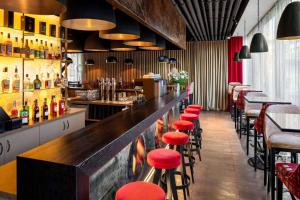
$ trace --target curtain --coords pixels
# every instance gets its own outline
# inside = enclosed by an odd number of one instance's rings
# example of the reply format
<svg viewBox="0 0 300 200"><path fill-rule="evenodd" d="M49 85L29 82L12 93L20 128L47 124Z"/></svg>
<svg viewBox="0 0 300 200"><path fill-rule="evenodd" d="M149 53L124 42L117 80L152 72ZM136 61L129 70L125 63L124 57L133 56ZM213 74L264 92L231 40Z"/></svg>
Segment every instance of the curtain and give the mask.
<svg viewBox="0 0 300 200"><path fill-rule="evenodd" d="M228 50L227 41L210 41L208 42L197 42L189 43L188 46L187 54L190 55L189 59L191 71L194 74L195 88L194 102L202 105L205 109L210 110L226 110L227 106L227 86Z"/></svg>
<svg viewBox="0 0 300 200"><path fill-rule="evenodd" d="M241 36L237 36L235 37L231 37L228 41L228 82L238 82L242 83L243 81L243 63L241 62L235 62L233 61L235 52L239 52L243 44L243 37Z"/></svg>
<svg viewBox="0 0 300 200"><path fill-rule="evenodd" d="M284 41L276 40L276 33L279 20L282 13L287 4L291 2L290 0L279 0L275 5L263 18L260 23L260 32L262 32L266 38L269 48L269 52L260 54L252 54L252 59L247 61L244 70L244 82L252 85L256 88L261 89L268 95L272 97L278 97L290 101L296 105L300 105L300 57L299 59L300 51L300 41L296 40ZM247 39L250 41L255 33L259 31L257 25L248 35Z"/></svg>

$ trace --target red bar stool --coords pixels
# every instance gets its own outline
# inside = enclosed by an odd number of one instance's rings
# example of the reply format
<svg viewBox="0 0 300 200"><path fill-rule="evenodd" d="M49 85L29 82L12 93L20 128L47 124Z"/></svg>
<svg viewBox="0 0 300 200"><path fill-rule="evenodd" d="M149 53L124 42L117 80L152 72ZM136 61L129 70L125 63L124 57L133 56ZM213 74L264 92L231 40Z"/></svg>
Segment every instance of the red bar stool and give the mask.
<svg viewBox="0 0 300 200"><path fill-rule="evenodd" d="M190 107L188 107L184 110L184 114L185 113L195 114L199 116L202 110L202 108L200 105L201 108L199 108L199 105L190 105ZM197 124L197 134L201 135L199 136L201 137L202 130L200 126L200 121L198 117ZM201 141L201 138L200 139Z"/></svg>
<svg viewBox="0 0 300 200"><path fill-rule="evenodd" d="M189 140L189 136L185 133L181 132L168 132L163 135L162 139L165 143L170 145L170 149L173 149L175 145L176 146L176 150L181 154L181 172L179 171L175 171L175 175L180 175L181 177L182 185L176 187L177 190L183 190L184 195L184 199L186 199L186 191L189 197L189 193L190 177L187 175L186 170L186 166L184 156L184 145L188 144Z"/></svg>
<svg viewBox="0 0 300 200"><path fill-rule="evenodd" d="M159 186L152 183L148 183L140 181L135 182L129 183L123 186L117 191L116 195L115 200L142 200L140 199L147 200L166 200L166 195L164 191Z"/></svg>
<svg viewBox="0 0 300 200"><path fill-rule="evenodd" d="M174 199L174 200L178 200L178 197L176 188L175 173L176 169L180 166L181 162L181 155L177 151L169 149L164 149L160 148L162 149L157 149L150 151L147 155L147 161L150 166L155 168L154 178L153 179L153 183L157 184L158 185L160 181L161 179L162 181L162 170L163 168L166 172L165 174L166 178L167 186L166 191L170 190Z"/></svg>
<svg viewBox="0 0 300 200"><path fill-rule="evenodd" d="M201 160L201 155L200 151L201 145L201 140L199 134L198 132L197 134L197 127L198 115L194 114L184 113L186 114L181 114L180 117L181 120L184 120L192 122L194 125L193 131L191 135L194 138L191 138L191 142L190 142L192 146L191 151L196 151L199 157L200 162Z"/></svg>
<svg viewBox="0 0 300 200"><path fill-rule="evenodd" d="M292 199L295 199L295 197L299 199L300 199L300 166L299 164L291 163L278 163L276 164L277 182L277 191L276 189L277 196L277 200L282 200L282 196L283 184L286 186L292 197Z"/></svg>
<svg viewBox="0 0 300 200"><path fill-rule="evenodd" d="M192 105L188 105L187 108L198 109L200 110L200 113L202 111L203 107L199 105L195 104L190 104Z"/></svg>
<svg viewBox="0 0 300 200"><path fill-rule="evenodd" d="M189 136L191 135L191 131L194 129L194 125L192 122L184 120L178 120L173 123L173 128L180 132L183 132L189 135ZM188 153L183 155L186 157L188 157L189 162L187 163L185 163L185 165L190 167L191 177L192 177L192 181L194 184L194 170L193 170L195 162L195 158L192 154L191 147L191 143L190 143L186 145L186 149L183 149Z"/></svg>

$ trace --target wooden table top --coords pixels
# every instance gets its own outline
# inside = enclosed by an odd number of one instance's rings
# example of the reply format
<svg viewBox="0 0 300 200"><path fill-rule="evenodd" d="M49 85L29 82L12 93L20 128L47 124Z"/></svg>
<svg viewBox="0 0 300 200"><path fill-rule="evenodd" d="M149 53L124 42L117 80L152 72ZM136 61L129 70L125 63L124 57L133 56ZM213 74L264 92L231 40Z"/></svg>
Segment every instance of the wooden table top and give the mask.
<svg viewBox="0 0 300 200"><path fill-rule="evenodd" d="M266 114L269 119L282 131L285 132L299 132L300 135L300 114L296 114L280 113L269 113L267 112Z"/></svg>

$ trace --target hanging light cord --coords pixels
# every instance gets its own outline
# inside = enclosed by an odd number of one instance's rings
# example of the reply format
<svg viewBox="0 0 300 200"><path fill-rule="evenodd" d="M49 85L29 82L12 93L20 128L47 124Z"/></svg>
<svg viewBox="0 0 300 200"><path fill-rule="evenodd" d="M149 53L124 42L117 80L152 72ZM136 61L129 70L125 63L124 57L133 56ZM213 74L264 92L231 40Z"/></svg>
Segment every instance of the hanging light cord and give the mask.
<svg viewBox="0 0 300 200"><path fill-rule="evenodd" d="M244 18L244 38L246 44L246 20Z"/></svg>
<svg viewBox="0 0 300 200"><path fill-rule="evenodd" d="M258 33L260 30L260 24L259 11L260 7L259 2L259 0L257 0L257 9L258 23Z"/></svg>

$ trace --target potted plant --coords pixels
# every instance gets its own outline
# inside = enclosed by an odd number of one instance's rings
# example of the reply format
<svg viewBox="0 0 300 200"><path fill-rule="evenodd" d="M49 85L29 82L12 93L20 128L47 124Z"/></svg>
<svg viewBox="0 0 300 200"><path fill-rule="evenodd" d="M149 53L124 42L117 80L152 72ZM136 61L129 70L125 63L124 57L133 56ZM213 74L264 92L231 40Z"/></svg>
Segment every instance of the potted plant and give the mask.
<svg viewBox="0 0 300 200"><path fill-rule="evenodd" d="M185 89L186 86L188 81L189 75L188 77L188 72L187 72L183 70L179 72L178 71L176 68L173 68L169 74L168 73L169 78L169 82L176 85L176 89L175 89L178 94L180 91L180 89Z"/></svg>

